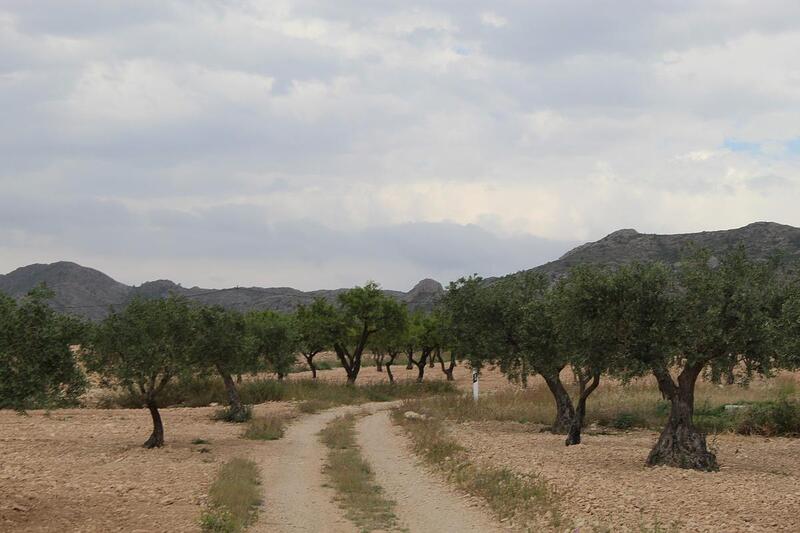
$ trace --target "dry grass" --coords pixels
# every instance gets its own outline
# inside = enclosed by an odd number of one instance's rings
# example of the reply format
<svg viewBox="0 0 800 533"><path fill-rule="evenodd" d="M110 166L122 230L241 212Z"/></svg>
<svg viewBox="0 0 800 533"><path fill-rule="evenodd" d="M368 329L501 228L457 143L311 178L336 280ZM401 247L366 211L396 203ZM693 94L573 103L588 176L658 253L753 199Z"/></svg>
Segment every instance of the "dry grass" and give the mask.
<svg viewBox="0 0 800 533"><path fill-rule="evenodd" d="M276 440L282 438L284 434L287 421L292 418L290 415L273 413L260 417L255 418L250 421L243 435L243 438L254 440Z"/></svg>
<svg viewBox="0 0 800 533"><path fill-rule="evenodd" d="M559 504L559 497L544 480L535 475L518 473L507 468L473 463L468 459L465 449L447 434L443 421L431 407L430 401L424 404L420 401L412 400L403 403L402 407L393 411L393 420L404 427L412 440L414 451L432 466L440 470L461 490L484 499L497 516L517 524L537 522L547 522L551 528L562 529L568 526L562 516ZM425 414L425 419L406 419L402 413L409 410Z"/></svg>
<svg viewBox="0 0 800 533"><path fill-rule="evenodd" d="M337 493L336 500L348 518L364 531L399 531L399 522L394 512L395 502L387 498L382 489L375 481L375 476L368 464L363 458L355 441L355 418L352 414L336 418L319 434L329 450L327 461L324 471Z"/></svg>
<svg viewBox="0 0 800 533"><path fill-rule="evenodd" d="M298 406L299 412L306 414L313 414L332 407L336 405L329 401L312 399L301 402Z"/></svg>
<svg viewBox="0 0 800 533"><path fill-rule="evenodd" d="M305 379L291 379L279 380L268 378L255 378L246 380L238 386L242 404L251 405L274 401L311 401L326 402L331 405L344 405L378 401L387 401L456 392L454 386L450 383L439 381L428 381L420 384L412 382L384 383L365 383L354 386L341 382ZM167 386L159 398L159 404L164 407L171 406L198 407L217 403L223 405L227 404L227 397L222 380L216 377L190 379L174 382ZM124 391L105 391L97 400L99 408L137 408L142 406L140 400Z"/></svg>
<svg viewBox="0 0 800 533"><path fill-rule="evenodd" d="M261 494L258 468L253 461L235 458L223 465L209 491L209 507L201 518L201 527L203 531L218 533L232 533L241 531L255 521L257 509L261 502Z"/></svg>
<svg viewBox="0 0 800 533"><path fill-rule="evenodd" d="M461 422L466 421L508 421L548 425L552 423L555 413L552 395L546 387L539 385L528 389L510 388L483 395L478 403L474 403L469 395L454 397L429 399L426 403L444 417ZM669 404L663 400L655 384L650 379L641 379L626 385L607 379L589 399L587 406L587 424L596 423L603 426L625 429L636 427L660 429L665 422L669 411ZM737 385L721 386L706 382L698 382L695 398L695 422L703 431L736 431L744 422L742 417L724 411L724 404L766 404L797 396L800 389L794 376L786 375L770 380L759 381L746 388Z"/></svg>

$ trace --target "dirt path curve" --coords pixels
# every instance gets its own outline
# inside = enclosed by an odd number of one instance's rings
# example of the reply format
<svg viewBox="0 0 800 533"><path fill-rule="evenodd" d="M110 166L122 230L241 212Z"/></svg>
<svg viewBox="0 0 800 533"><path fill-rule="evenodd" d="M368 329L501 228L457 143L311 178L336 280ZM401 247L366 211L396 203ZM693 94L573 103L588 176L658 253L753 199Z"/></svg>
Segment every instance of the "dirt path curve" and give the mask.
<svg viewBox="0 0 800 533"><path fill-rule="evenodd" d="M334 493L333 489L323 486L327 481L322 471L327 455L327 449L317 435L330 421L340 415L364 411L371 412L392 407L395 403L369 403L360 405L339 407L301 418L289 426L284 437L263 447L254 459L261 470L264 502L256 524L247 531L254 532L285 533L312 532L349 533L358 531L333 500Z"/></svg>
<svg viewBox="0 0 800 533"><path fill-rule="evenodd" d="M469 506L462 495L442 481L434 478L421 466L409 450L407 439L397 427L392 424L387 410L382 410L357 421L357 441L365 458L375 471L376 479L390 497L397 501L396 514L411 533L426 532L462 532L473 531L487 532L506 531L481 508Z"/></svg>

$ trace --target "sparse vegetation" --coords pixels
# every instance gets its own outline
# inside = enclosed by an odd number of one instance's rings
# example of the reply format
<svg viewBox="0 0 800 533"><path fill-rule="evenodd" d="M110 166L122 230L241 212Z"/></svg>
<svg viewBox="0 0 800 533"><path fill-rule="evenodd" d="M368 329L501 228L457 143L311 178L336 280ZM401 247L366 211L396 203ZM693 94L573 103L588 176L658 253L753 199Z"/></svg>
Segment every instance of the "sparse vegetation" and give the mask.
<svg viewBox="0 0 800 533"><path fill-rule="evenodd" d="M322 440L329 449L327 460L324 471L337 493L336 498L338 504L345 512L347 517L351 520L363 531L397 531L399 526L394 510L394 502L385 495L380 485L376 483L374 474L369 465L363 458L355 441L355 418L352 414L332 420L323 430L320 435Z"/></svg>
<svg viewBox="0 0 800 533"><path fill-rule="evenodd" d="M766 384L747 388L736 386L719 386L705 381L697 385L694 423L699 429L709 432L735 432L747 434L783 435L790 436L800 433L797 421L800 416L800 400L793 379L778 379ZM469 395L455 395L446 399L432 398L421 402L429 409L435 409L439 416L456 421L509 421L547 426L554 416L554 406L549 393L543 386L524 389L510 389L487 394L476 404ZM640 428L656 430L662 428L668 417L669 406L651 381L643 380L627 385L611 382L600 388L586 415L586 423L621 430ZM742 405L742 409L726 410L725 405Z"/></svg>
<svg viewBox="0 0 800 533"><path fill-rule="evenodd" d="M221 467L216 479L210 488L208 498L208 507L201 517L200 524L203 531L211 533L234 533L242 531L255 520L258 508L261 502L261 492L258 468L254 462L236 457Z"/></svg>
<svg viewBox="0 0 800 533"><path fill-rule="evenodd" d="M253 440L275 440L283 438L286 422L289 417L285 415L273 414L263 416L254 418L248 424L247 428L242 437Z"/></svg>
<svg viewBox="0 0 800 533"><path fill-rule="evenodd" d="M473 463L469 459L464 449L446 433L443 420L429 402L424 403L418 400L409 400L393 412L393 420L405 428L412 441L415 452L444 474L460 489L470 494L483 498L499 517L508 518L515 524L547 522L550 527L563 529L566 525L559 504L560 497L545 481L534 475L524 475L505 468ZM408 419L402 413L409 410L424 414L425 418Z"/></svg>
<svg viewBox="0 0 800 533"><path fill-rule="evenodd" d="M242 423L246 422L252 418L252 405L243 405L239 404L238 409L235 405L230 405L224 408L217 410L213 415L213 419L233 423Z"/></svg>
<svg viewBox="0 0 800 533"><path fill-rule="evenodd" d="M254 379L245 381L238 387L243 404L250 405L274 401L309 401L326 402L329 406L361 403L371 401L388 401L423 396L449 394L456 390L452 383L440 381L432 381L419 384L407 382L393 384L385 383L369 383L354 387L338 382L304 379L277 380L273 379ZM226 399L225 389L220 379L208 377L182 379L165 387L160 397L161 406L186 406L193 407L209 405L211 403L225 403ZM125 390L107 393L100 402L100 408L132 408L141 406L141 400L139 396Z"/></svg>

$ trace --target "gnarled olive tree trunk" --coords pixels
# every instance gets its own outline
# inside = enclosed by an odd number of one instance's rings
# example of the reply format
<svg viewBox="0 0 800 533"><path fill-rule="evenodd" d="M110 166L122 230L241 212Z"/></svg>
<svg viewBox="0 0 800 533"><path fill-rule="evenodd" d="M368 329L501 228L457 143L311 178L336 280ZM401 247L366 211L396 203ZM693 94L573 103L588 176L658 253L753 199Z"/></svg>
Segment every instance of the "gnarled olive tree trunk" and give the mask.
<svg viewBox="0 0 800 533"><path fill-rule="evenodd" d="M697 363L685 367L679 375L676 384L666 368L658 368L653 371L662 394L671 404L669 418L657 442L646 459L649 466L664 465L696 470L715 471L719 469L715 454L708 450L705 435L696 428L693 423L694 391L696 381L705 364Z"/></svg>
<svg viewBox="0 0 800 533"><path fill-rule="evenodd" d="M306 353L304 351L303 355L312 373L312 379L317 379L317 368L313 361L316 352L312 352Z"/></svg>
<svg viewBox="0 0 800 533"><path fill-rule="evenodd" d="M595 374L590 377L578 376L579 394L578 404L565 442L567 446L578 444L581 442L581 431L585 422L586 405L588 398L594 390L598 387L600 379L600 374Z"/></svg>
<svg viewBox="0 0 800 533"><path fill-rule="evenodd" d="M222 366L217 365L217 369L223 380L227 395L228 396L229 406L231 413L239 413L243 411L243 405L242 405L236 384L230 372L226 371Z"/></svg>
<svg viewBox="0 0 800 533"><path fill-rule="evenodd" d="M556 406L556 415L551 429L554 433L567 434L571 428L575 414L575 410L571 399L560 378L560 369L547 372L540 372L543 378L554 398Z"/></svg>
<svg viewBox="0 0 800 533"><path fill-rule="evenodd" d="M453 373L456 365L456 359L455 355L451 351L449 366L446 367L443 359L441 354L441 350L437 348L436 354L436 358L439 362L441 366L442 371L446 376L446 381L454 381L454 377Z"/></svg>
<svg viewBox="0 0 800 533"><path fill-rule="evenodd" d="M153 424L153 429L152 433L148 439L142 446L149 449L161 447L164 445L164 432L163 425L157 405L154 400L148 400L146 405L151 415Z"/></svg>

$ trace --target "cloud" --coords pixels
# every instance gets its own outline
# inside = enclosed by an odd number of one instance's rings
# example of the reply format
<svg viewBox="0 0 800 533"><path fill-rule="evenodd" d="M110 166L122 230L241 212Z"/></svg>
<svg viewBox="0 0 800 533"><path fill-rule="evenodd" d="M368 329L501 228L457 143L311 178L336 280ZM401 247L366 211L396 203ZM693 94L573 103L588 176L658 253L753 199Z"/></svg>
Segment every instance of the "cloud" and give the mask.
<svg viewBox="0 0 800 533"><path fill-rule="evenodd" d="M35 260L67 258L101 266L131 281L165 275L196 284L279 283L307 288L354 284L370 277L401 289L424 275L446 279L467 273L497 274L540 263L582 240L595 239L623 226L650 232L696 231L738 226L763 218L798 225L800 79L800 5L791 1L678 3L616 2L599 9L592 2L450 2L435 0L414 5L383 1L235 0L129 0L113 3L8 0L0 8L0 104L7 127L0 129L0 272Z"/></svg>

